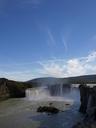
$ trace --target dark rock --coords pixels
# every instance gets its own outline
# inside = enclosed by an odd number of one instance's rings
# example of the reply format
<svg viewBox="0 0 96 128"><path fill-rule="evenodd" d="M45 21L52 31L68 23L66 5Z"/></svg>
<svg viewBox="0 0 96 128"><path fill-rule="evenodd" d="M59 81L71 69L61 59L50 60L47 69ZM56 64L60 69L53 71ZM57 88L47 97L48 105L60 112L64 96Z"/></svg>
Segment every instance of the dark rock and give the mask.
<svg viewBox="0 0 96 128"><path fill-rule="evenodd" d="M96 128L96 122L94 121L89 121L85 122L83 121L81 122L80 122L73 126L72 128Z"/></svg>
<svg viewBox="0 0 96 128"><path fill-rule="evenodd" d="M96 86L94 86L91 90L90 94L91 98L90 108L91 107L96 107Z"/></svg>
<svg viewBox="0 0 96 128"><path fill-rule="evenodd" d="M68 106L71 104L67 103L64 105Z"/></svg>
<svg viewBox="0 0 96 128"><path fill-rule="evenodd" d="M90 93L89 92L90 88L87 86L83 84L79 86L80 92L80 98L81 104L79 110L79 112L84 113L86 113L88 102Z"/></svg>
<svg viewBox="0 0 96 128"><path fill-rule="evenodd" d="M95 86L92 88L90 88L85 85L81 85L79 86L80 90L81 102L80 110L79 111L83 113L86 113L84 119L80 122L73 126L73 128L96 128L96 86Z"/></svg>
<svg viewBox="0 0 96 128"><path fill-rule="evenodd" d="M50 106L45 106L41 107L41 106L37 108L37 112L39 112L43 113L44 112L54 114L58 113L60 110L54 107Z"/></svg>
<svg viewBox="0 0 96 128"><path fill-rule="evenodd" d="M3 78L1 78L0 81L0 100L6 99L9 98L18 98L25 97L26 93L25 95L25 90L28 88L32 88L32 85L31 85L27 83L22 82L18 82L10 80Z"/></svg>
<svg viewBox="0 0 96 128"><path fill-rule="evenodd" d="M51 96L57 96L61 94L61 93L64 94L68 94L66 93L70 92L71 88L71 84L63 84L59 83L61 84L56 84L49 86L51 85L48 85L48 89L50 93ZM61 90L62 87L62 92Z"/></svg>

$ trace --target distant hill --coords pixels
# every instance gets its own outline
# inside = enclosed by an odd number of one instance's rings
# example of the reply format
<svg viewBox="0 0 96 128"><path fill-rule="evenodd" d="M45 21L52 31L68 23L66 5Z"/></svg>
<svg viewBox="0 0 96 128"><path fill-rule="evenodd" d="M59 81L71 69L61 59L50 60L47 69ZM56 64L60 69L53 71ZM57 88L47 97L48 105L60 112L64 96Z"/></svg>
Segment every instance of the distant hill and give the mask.
<svg viewBox="0 0 96 128"><path fill-rule="evenodd" d="M34 85L34 83L38 85L39 83L39 85L50 84L48 85L52 84L50 85L54 84L58 84L62 83L66 84L70 83L68 84L74 84L87 83L87 84L96 83L96 75L86 75L82 76L71 77L65 78L61 78L49 77L41 78L33 79L26 82L31 83L33 83Z"/></svg>
<svg viewBox="0 0 96 128"><path fill-rule="evenodd" d="M96 84L96 75L86 75L82 76L72 77L68 78L70 83L83 83L92 84Z"/></svg>
<svg viewBox="0 0 96 128"><path fill-rule="evenodd" d="M68 79L64 78L60 78L50 77L46 77L44 78L38 78L27 81L29 83L34 83L32 84L36 83L35 84L40 86L47 85L51 85L63 83L68 83Z"/></svg>

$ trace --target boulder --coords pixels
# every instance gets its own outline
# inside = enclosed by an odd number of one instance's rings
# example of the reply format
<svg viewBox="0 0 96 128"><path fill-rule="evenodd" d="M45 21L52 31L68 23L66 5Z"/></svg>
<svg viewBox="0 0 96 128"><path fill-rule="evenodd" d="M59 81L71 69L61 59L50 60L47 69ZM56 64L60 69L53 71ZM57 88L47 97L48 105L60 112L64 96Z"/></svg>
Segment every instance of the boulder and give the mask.
<svg viewBox="0 0 96 128"><path fill-rule="evenodd" d="M46 113L57 114L60 110L54 107L50 106L42 106L44 107L41 106L37 108L37 112L41 112L41 113L45 112Z"/></svg>

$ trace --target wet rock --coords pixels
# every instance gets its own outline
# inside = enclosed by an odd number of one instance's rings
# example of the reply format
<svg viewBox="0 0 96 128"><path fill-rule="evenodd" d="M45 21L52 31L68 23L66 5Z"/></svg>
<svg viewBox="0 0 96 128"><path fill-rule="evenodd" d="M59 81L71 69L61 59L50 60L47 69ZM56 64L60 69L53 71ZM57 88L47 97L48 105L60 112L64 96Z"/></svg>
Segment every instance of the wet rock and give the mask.
<svg viewBox="0 0 96 128"><path fill-rule="evenodd" d="M79 112L84 113L86 113L88 103L90 92L89 94L90 88L89 87L83 84L79 86L80 92L80 98L81 104L79 110Z"/></svg>
<svg viewBox="0 0 96 128"><path fill-rule="evenodd" d="M91 90L91 95L90 93L91 97L91 106L89 107L95 107L96 105L96 86L94 86Z"/></svg>
<svg viewBox="0 0 96 128"><path fill-rule="evenodd" d="M64 104L67 106L68 106L71 104L69 103Z"/></svg>
<svg viewBox="0 0 96 128"><path fill-rule="evenodd" d="M86 87L88 86L80 85L79 89L80 88L81 105L79 111L82 113L86 113L84 119L81 119L83 120L72 127L73 128L96 128L96 86L95 86L92 88Z"/></svg>
<svg viewBox="0 0 96 128"><path fill-rule="evenodd" d="M41 112L42 114L44 112L54 114L58 114L56 113L60 112L60 110L54 107L50 106L42 106L44 107L41 106L37 108L37 112Z"/></svg>

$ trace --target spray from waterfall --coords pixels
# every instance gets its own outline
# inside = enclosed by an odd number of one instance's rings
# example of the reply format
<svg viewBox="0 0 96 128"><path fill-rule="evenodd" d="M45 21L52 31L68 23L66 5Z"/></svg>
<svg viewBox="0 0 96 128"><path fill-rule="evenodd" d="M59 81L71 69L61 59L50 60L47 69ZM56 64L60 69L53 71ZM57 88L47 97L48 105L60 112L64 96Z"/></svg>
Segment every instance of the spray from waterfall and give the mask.
<svg viewBox="0 0 96 128"><path fill-rule="evenodd" d="M65 88L62 83L61 85L49 86L44 86L35 88L29 89L26 90L26 98L29 100L39 101L37 100L41 101L39 100L44 101L71 101L76 100L80 101L79 100L78 90L73 88Z"/></svg>

